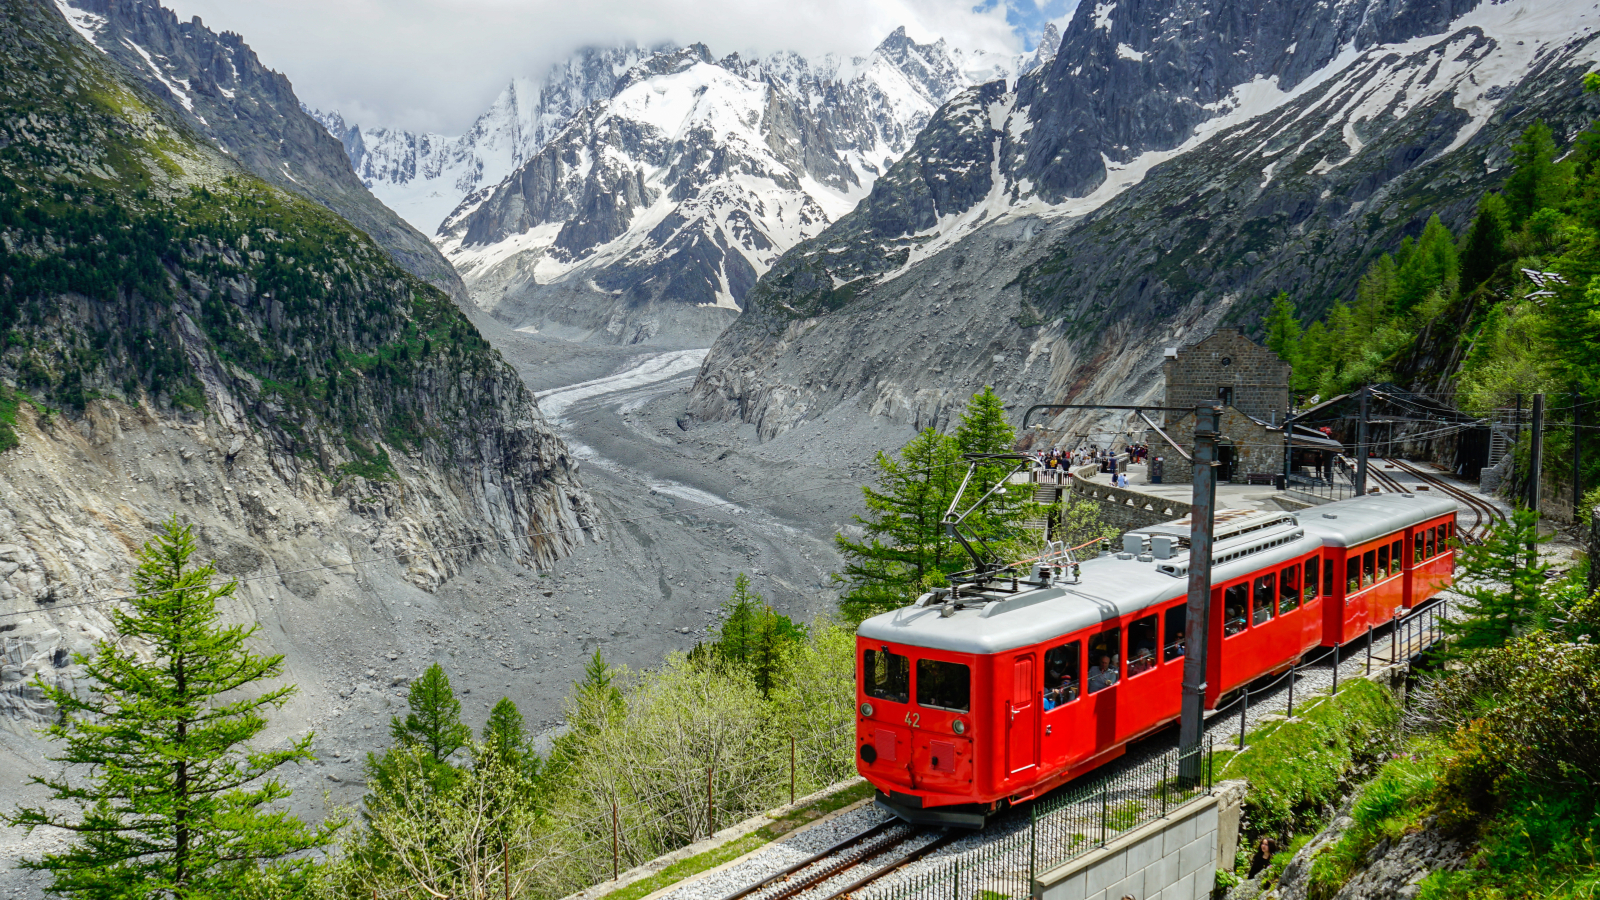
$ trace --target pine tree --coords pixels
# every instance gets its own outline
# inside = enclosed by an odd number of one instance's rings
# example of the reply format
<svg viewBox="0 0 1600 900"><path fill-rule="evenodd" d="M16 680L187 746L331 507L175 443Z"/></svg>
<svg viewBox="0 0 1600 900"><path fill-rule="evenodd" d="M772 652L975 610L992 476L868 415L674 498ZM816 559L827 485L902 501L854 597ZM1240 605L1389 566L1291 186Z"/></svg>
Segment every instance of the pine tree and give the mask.
<svg viewBox="0 0 1600 900"><path fill-rule="evenodd" d="M1430 217L1421 236L1398 270L1395 290L1390 309L1383 311L1403 315L1415 308L1432 292L1437 291L1448 294L1454 288L1459 277L1459 263L1454 238L1436 214ZM1367 328L1375 327L1376 323L1363 323Z"/></svg>
<svg viewBox="0 0 1600 900"><path fill-rule="evenodd" d="M1266 345L1277 354L1280 358L1298 368L1299 363L1301 336L1301 329L1294 303L1286 291L1281 291L1272 301L1271 309L1266 322Z"/></svg>
<svg viewBox="0 0 1600 900"><path fill-rule="evenodd" d="M526 770L530 761L536 761L537 757L528 743L524 720L515 703L508 698L502 697L491 710L482 732L482 748L512 768L518 770Z"/></svg>
<svg viewBox="0 0 1600 900"><path fill-rule="evenodd" d="M750 590L748 578L741 572L736 578L733 594L723 605L724 617L718 639L712 648L712 654L722 664L747 673L764 697L769 697L774 684L781 674L784 649L787 645L804 637L804 632L787 617L778 613L767 604L761 595Z"/></svg>
<svg viewBox="0 0 1600 900"><path fill-rule="evenodd" d="M972 396L963 412L962 419L954 436L959 453L1000 453L1012 451L1016 440L1015 432L1006 420L1003 400L988 386L984 386L981 391Z"/></svg>
<svg viewBox="0 0 1600 900"><path fill-rule="evenodd" d="M1520 228L1525 221L1540 209L1557 206L1565 197L1570 185L1570 166L1556 163L1557 150L1551 130L1541 121L1528 128L1512 149L1513 174L1508 178L1503 191L1507 205L1510 226L1514 229Z"/></svg>
<svg viewBox="0 0 1600 900"><path fill-rule="evenodd" d="M749 578L742 572L736 576L732 594L722 605L723 619L718 638L713 648L715 657L723 663L742 666L749 662L756 644L759 614L763 605L763 597L750 590Z"/></svg>
<svg viewBox="0 0 1600 900"><path fill-rule="evenodd" d="M1529 564L1530 549L1547 540L1538 535L1538 515L1534 510L1518 509L1510 520L1492 525L1482 543L1461 545L1457 549L1458 573L1452 590L1466 599L1459 605L1466 618L1447 622L1445 626L1455 652L1472 651L1499 647L1534 624L1541 607L1547 563Z"/></svg>
<svg viewBox="0 0 1600 900"><path fill-rule="evenodd" d="M1490 278L1506 258L1506 243L1509 236L1508 211L1504 198L1497 193L1489 192L1480 199L1476 216L1462 243L1460 254L1461 262L1460 290L1465 294Z"/></svg>
<svg viewBox="0 0 1600 900"><path fill-rule="evenodd" d="M235 582L213 587L214 567L190 565L196 547L190 528L173 518L139 551L131 610L108 609L116 639L99 642L91 654L75 656L84 667L88 690L74 691L38 680L35 685L60 710L60 718L45 732L66 747L54 760L74 768L33 780L51 793L51 807L20 807L5 819L14 826L60 828L76 836L68 848L22 862L23 867L52 873L52 894L88 898L181 898L261 896L269 883L293 896L304 890L313 862L302 854L328 844L336 824L313 829L274 805L291 794L271 773L286 763L311 760L310 733L278 750L248 746L267 728L266 712L281 707L295 691L294 685L265 686L283 673L283 656L258 656L246 647L258 626L221 626L215 601L234 594Z"/></svg>
<svg viewBox="0 0 1600 900"><path fill-rule="evenodd" d="M447 675L438 663L434 663L410 686L408 694L408 712L405 718L391 717L391 735L398 745L417 745L425 749L436 763L446 764L450 756L467 745L471 738L471 729L460 721L461 704L454 694Z"/></svg>

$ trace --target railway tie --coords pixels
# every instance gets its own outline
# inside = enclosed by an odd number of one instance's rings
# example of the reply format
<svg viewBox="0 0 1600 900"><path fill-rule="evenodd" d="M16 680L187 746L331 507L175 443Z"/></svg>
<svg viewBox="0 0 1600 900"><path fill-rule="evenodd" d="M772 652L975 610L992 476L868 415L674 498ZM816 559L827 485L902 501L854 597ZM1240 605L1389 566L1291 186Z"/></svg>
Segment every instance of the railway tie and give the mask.
<svg viewBox="0 0 1600 900"><path fill-rule="evenodd" d="M789 900L851 869L878 857L922 833L919 829L904 827L904 823L890 820L836 844L831 847L760 882L728 896L723 900L739 900L753 895L805 869L858 845L866 844L862 852L836 860L781 886L779 890L761 896L759 900ZM904 828L901 832L873 842L874 838L897 826Z"/></svg>
<svg viewBox="0 0 1600 900"><path fill-rule="evenodd" d="M842 900L864 887L949 845L965 835L955 831L950 831L938 839L905 854L824 898L824 900Z"/></svg>

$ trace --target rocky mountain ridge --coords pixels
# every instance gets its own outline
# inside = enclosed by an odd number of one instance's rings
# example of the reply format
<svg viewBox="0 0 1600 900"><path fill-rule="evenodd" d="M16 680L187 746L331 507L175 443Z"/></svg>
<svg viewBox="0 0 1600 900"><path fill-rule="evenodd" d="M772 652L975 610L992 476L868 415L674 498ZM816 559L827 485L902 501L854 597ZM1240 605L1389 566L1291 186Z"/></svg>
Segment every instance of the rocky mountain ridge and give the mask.
<svg viewBox="0 0 1600 900"><path fill-rule="evenodd" d="M652 55L618 80L609 98L585 108L506 180L468 197L440 228L440 245L467 281L478 304L511 324L622 343L670 340L709 342L738 309L744 295L777 256L847 212L910 143L939 103L968 83L1048 63L1051 35L1031 57L1001 58L959 52L942 41L917 45L901 28L864 59L811 61L790 53L749 61L736 56L714 59L706 47L695 45Z"/></svg>
<svg viewBox="0 0 1600 900"><path fill-rule="evenodd" d="M269 624L262 639L290 657L296 680L320 695L322 676L389 642L375 623L391 619L386 605L422 603L467 568L516 573L547 566L599 532L574 459L540 416L528 389L443 292L403 270L369 236L310 200L263 182L73 29L48 0L3 0L0 11L0 288L0 633L0 710L34 721L49 714L30 678L72 679L71 654L107 631L99 604L124 593L132 555L156 525L175 513L196 528L204 555L244 584L226 614Z"/></svg>
<svg viewBox="0 0 1600 900"><path fill-rule="evenodd" d="M424 235L372 196L353 173L340 145L303 110L286 76L266 68L239 34L213 32L196 17L186 24L156 0L55 0L62 15L87 42L111 58L155 96L164 100L198 133L264 181L313 200L340 215L375 239L403 268L458 297L465 297L461 280Z"/></svg>
<svg viewBox="0 0 1600 900"><path fill-rule="evenodd" d="M974 389L988 383L1017 403L1158 398L1161 349L1204 334L1219 321L1254 326L1268 297L1287 289L1309 314L1352 294L1366 263L1419 230L1434 210L1459 229L1482 192L1497 185L1516 134L1541 118L1568 139L1598 112L1578 82L1600 57L1600 14L1593 9L1510 0L1450 6L1455 16L1440 26L1437 4L1367 2L1282 8L1251 0L1198 0L1177 5L1085 3L1069 24L1053 67L1007 86L976 86L947 104L856 210L776 261L704 362L690 406L700 419L747 421L768 438L840 405L917 424L939 424ZM1074 431L1094 420L1079 414L1056 423ZM1232 45L1243 67L1216 63Z"/></svg>

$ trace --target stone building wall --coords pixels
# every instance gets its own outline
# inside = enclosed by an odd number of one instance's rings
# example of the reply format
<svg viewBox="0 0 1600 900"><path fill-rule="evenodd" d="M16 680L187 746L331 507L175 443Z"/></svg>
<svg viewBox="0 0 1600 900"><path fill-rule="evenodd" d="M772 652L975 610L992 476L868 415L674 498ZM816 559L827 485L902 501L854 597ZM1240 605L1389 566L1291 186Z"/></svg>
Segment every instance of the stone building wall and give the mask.
<svg viewBox="0 0 1600 900"><path fill-rule="evenodd" d="M1234 456L1234 481L1241 482L1251 473L1278 474L1283 472L1283 434L1281 430L1261 425L1235 408L1223 408L1219 420L1219 434L1225 441L1219 440L1219 452L1222 445L1231 444ZM1163 458L1163 483L1187 483L1193 480L1193 468L1190 462L1174 450L1172 446L1157 433L1149 431L1144 439L1152 448L1152 456ZM1189 453L1193 452L1194 414L1190 413L1163 430Z"/></svg>
<svg viewBox="0 0 1600 900"><path fill-rule="evenodd" d="M1097 482L1093 479L1074 478L1067 481L1068 488L1077 498L1094 500L1100 505L1103 521L1121 531L1142 528L1187 517L1193 508L1191 504L1115 487L1105 482Z"/></svg>
<svg viewBox="0 0 1600 900"><path fill-rule="evenodd" d="M1162 366L1166 385L1164 406L1191 408L1203 402L1224 400L1220 388L1231 390L1231 405L1248 415L1270 422L1280 422L1289 408L1291 366L1270 350L1252 341L1236 328L1219 328L1216 332L1193 345L1179 349L1177 357L1167 359ZM1172 421L1175 414L1168 413L1168 421Z"/></svg>

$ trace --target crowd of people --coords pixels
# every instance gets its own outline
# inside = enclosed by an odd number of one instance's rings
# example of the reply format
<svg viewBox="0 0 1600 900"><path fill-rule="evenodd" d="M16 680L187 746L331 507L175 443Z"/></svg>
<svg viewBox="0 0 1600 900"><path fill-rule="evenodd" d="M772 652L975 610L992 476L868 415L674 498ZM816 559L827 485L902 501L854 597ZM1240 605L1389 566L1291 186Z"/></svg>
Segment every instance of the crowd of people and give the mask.
<svg viewBox="0 0 1600 900"><path fill-rule="evenodd" d="M1128 487L1126 466L1146 461L1149 457L1149 446L1141 443L1128 443L1119 451L1114 448L1082 447L1071 451L1058 448L1035 451L1036 467L1051 471L1066 471L1069 475L1082 466L1096 465L1099 472L1109 474L1113 485L1119 487ZM1124 455L1128 458L1125 464L1121 459Z"/></svg>

